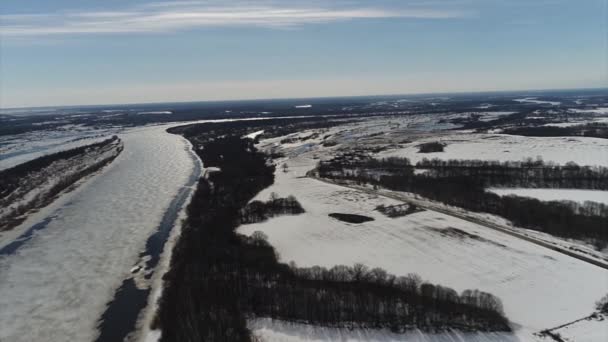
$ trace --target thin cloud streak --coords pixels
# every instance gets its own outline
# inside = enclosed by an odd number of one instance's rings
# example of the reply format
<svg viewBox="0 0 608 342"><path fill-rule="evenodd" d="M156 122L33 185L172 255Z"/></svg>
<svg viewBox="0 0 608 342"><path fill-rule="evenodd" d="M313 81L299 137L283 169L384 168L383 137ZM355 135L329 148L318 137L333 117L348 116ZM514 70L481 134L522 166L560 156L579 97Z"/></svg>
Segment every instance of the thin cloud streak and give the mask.
<svg viewBox="0 0 608 342"><path fill-rule="evenodd" d="M0 16L0 35L5 36L32 36L84 34L131 33L146 33L173 32L204 27L239 27L247 26L273 28L290 28L305 25L365 19L398 18L443 19L464 17L468 13L461 11L419 7L392 9L387 8L351 7L334 8L318 6L308 7L273 4L272 3L258 6L239 4L228 6L205 4L196 5L196 2L178 2L165 7L160 2L153 6L143 6L129 10L88 12L69 12L52 15L47 14L7 15Z"/></svg>

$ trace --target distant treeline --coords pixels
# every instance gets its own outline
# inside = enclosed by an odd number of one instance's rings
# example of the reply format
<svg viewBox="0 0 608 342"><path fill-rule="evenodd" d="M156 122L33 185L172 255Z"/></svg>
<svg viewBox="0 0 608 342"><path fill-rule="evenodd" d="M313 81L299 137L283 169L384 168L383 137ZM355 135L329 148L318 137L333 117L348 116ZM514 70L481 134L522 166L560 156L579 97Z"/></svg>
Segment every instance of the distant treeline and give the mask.
<svg viewBox="0 0 608 342"><path fill-rule="evenodd" d="M608 244L608 238L606 222L608 215L608 206L602 203L588 202L581 204L569 201L556 201L546 202L531 198L515 196L500 196L486 191L487 187L495 186L603 189L608 189L608 169L601 167L582 167L572 163L561 166L546 164L541 161L509 162L504 163L478 160L422 160L414 168L406 158L395 158L379 160L360 158L348 161L342 156L333 160L321 162L317 169L320 177L349 180L372 184L394 190L416 193L433 200L475 211L495 214L511 220L515 225L545 232L563 237L591 240L600 248ZM428 170L422 173L414 173L415 169Z"/></svg>
<svg viewBox="0 0 608 342"><path fill-rule="evenodd" d="M227 136L242 136L260 130L264 130L263 134L257 136L256 140L286 135L297 131L328 128L338 125L345 124L356 120L350 117L334 117L330 118L319 116L317 117L289 118L278 118L220 122L213 122L201 124L194 124L175 127L168 130L168 132L182 135L190 140L194 143L204 143L208 137L214 134L216 137Z"/></svg>
<svg viewBox="0 0 608 342"><path fill-rule="evenodd" d="M275 108L271 108L265 105L245 104L240 105L219 103L215 106L198 106L193 104L139 105L135 108L131 106L113 106L114 113L105 113L102 108L95 109L90 107L86 109L87 114L72 115L75 113L65 113L61 110L57 111L50 120L48 115L26 115L22 116L0 115L0 136L25 133L33 131L63 129L67 125L79 125L91 127L101 127L114 126L127 127L140 126L153 123L170 123L202 120L239 119L256 117L265 118L270 118L286 116L300 117L304 120L314 120L325 115L331 115L332 118L357 116L362 117L375 116L383 113L369 113L369 111L361 111L353 112L343 110L341 105L333 105L325 106L317 105L312 108L304 110L294 108L290 105L285 104ZM140 115L141 112L164 112L168 114ZM230 108L230 112L225 111Z"/></svg>
<svg viewBox="0 0 608 342"><path fill-rule="evenodd" d="M397 278L379 269L369 270L359 264L352 268L343 266L328 270L316 267L308 269L279 263L276 251L266 240L264 234L257 232L250 237L240 235L235 232L247 204L259 191L273 183L274 166L267 163L267 156L257 151L250 139L242 139L237 136L221 137L201 131L193 140L204 145L197 152L204 165L219 167L222 171L210 175L208 179L201 179L188 210L187 220L173 252L170 270L164 277L166 281L155 322L162 330L161 341L251 341L252 337L246 326L246 319L254 317L269 317L299 322L331 326L386 327L398 330L414 327L425 329L452 328L466 330L510 331L499 300L493 296L479 291L468 291L459 295L453 290L436 285L424 284L416 277Z"/></svg>
<svg viewBox="0 0 608 342"><path fill-rule="evenodd" d="M575 125L566 127L546 126L524 126L505 129L502 133L506 134L527 136L544 137L573 136L602 138L608 139L608 125L604 123L589 123L587 124Z"/></svg>
<svg viewBox="0 0 608 342"><path fill-rule="evenodd" d="M121 153L123 148L122 144L116 143L119 139L115 136L104 141L40 157L8 169L0 171L0 208L5 209L0 211L0 231L12 229L25 220L28 212L42 208L56 199L58 195L85 177L99 170L110 163ZM82 163L85 156L94 156L112 148L115 149L113 153L97 160L91 158L90 164Z"/></svg>
<svg viewBox="0 0 608 342"><path fill-rule="evenodd" d="M543 162L542 160L510 161L503 162L483 160L456 160L424 159L416 164L416 168L430 170L425 176L434 178L465 177L474 178L483 187L520 187L543 188L562 188L608 190L608 168L596 166L580 166L572 162L562 165Z"/></svg>
<svg viewBox="0 0 608 342"><path fill-rule="evenodd" d="M524 108L521 106L516 106L511 109L517 110L518 112L512 114L501 116L496 119L487 121L479 120L480 115L473 115L469 117L460 117L448 120L440 120L440 123L447 121L454 124L462 125L462 128L469 129L485 129L493 127L505 125L520 124L524 123L527 115L541 107L532 107ZM500 110L509 110L507 107Z"/></svg>
<svg viewBox="0 0 608 342"><path fill-rule="evenodd" d="M0 171L0 198L8 195L21 185L20 180L25 178L29 175L39 172L53 163L62 160L68 159L108 145L118 139L117 135L100 142L79 147L46 155L40 157L15 166L11 168Z"/></svg>

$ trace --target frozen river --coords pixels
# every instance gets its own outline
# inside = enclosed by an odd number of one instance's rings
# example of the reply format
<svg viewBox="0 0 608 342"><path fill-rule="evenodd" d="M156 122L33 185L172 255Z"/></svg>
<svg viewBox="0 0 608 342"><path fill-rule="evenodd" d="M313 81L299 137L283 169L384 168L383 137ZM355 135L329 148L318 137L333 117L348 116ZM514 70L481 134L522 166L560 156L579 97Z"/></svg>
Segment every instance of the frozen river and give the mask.
<svg viewBox="0 0 608 342"><path fill-rule="evenodd" d="M167 126L138 128L119 135L126 147L119 157L100 174L90 179L74 192L65 196L45 211L35 214L15 231L21 234L38 222L37 229L26 242L0 255L0 341L93 341L98 335L98 321L123 280L129 277L131 268L137 263L151 236L167 223L167 210L174 206L177 195L184 196L184 187L190 185L201 169L185 138L164 132ZM10 242L11 238L5 234L0 241L0 251Z"/></svg>

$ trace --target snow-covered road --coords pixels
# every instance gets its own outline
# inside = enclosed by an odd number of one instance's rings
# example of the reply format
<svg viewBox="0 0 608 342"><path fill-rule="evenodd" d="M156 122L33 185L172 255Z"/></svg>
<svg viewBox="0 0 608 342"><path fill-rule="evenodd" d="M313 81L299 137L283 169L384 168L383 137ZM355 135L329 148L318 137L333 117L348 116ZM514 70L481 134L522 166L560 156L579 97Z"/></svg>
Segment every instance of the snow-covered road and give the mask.
<svg viewBox="0 0 608 342"><path fill-rule="evenodd" d="M174 198L196 170L193 156L185 139L165 132L166 126L158 126L135 129L120 135L125 148L119 157L100 174L89 180L59 205L49 207L46 212L36 213L36 219L40 221L51 218L43 229L36 231L31 239L22 245L12 254L0 256L0 341L92 341L97 334L96 326L105 306L112 297L144 248L147 239L158 227L163 215ZM30 218L24 225L35 223ZM29 227L20 227L21 232Z"/></svg>

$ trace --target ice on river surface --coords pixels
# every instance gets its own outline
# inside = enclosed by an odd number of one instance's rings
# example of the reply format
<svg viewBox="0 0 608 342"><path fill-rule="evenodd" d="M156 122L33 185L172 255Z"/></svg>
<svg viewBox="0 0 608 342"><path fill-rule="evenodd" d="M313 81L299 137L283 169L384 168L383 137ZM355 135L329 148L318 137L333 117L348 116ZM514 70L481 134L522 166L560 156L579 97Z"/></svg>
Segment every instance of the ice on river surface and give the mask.
<svg viewBox="0 0 608 342"><path fill-rule="evenodd" d="M63 207L47 215L57 216L14 254L0 257L0 341L89 341L95 338L97 321L117 288L133 266L149 235L154 232L171 201L192 174L195 165L187 143L182 137L164 132L166 127L161 126L137 129L121 135L125 145L124 151L104 172L88 181Z"/></svg>

